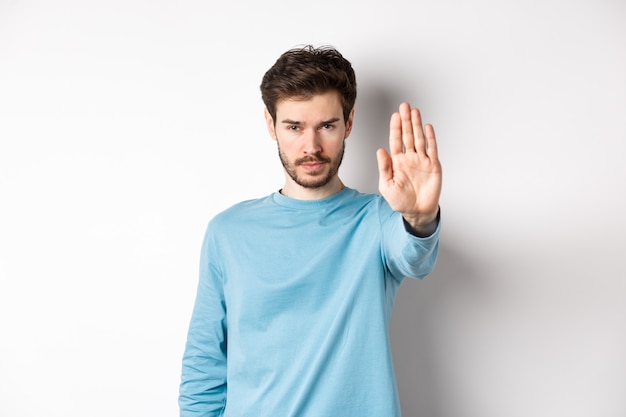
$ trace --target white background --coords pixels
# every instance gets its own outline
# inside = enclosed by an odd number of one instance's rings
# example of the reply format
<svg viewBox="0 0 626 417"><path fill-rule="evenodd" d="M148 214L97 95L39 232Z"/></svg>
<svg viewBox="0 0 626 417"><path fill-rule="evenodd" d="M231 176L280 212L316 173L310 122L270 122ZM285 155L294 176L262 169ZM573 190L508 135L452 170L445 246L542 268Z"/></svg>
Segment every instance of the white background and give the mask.
<svg viewBox="0 0 626 417"><path fill-rule="evenodd" d="M406 281L399 294L390 330L405 417L623 417L626 413L626 220L626 5L622 0L462 1L294 1L222 2L182 0L45 1L0 0L0 413L1 417L175 416L182 349L195 291L200 243L207 221L217 212L242 199L259 197L278 189L284 180L274 145L265 131L259 87L262 75L284 50L306 43L335 45L354 65L359 85L355 124L340 175L349 186L376 193L375 148L386 146L388 117L404 99L420 109L437 131L444 171L442 247L437 269L424 282Z"/></svg>

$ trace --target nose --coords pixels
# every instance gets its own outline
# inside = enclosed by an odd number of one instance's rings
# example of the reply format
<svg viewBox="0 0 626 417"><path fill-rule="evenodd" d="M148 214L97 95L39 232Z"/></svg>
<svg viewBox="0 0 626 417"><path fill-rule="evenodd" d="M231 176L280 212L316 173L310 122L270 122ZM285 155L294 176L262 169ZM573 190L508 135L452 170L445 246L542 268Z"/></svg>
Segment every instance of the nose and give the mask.
<svg viewBox="0 0 626 417"><path fill-rule="evenodd" d="M305 153L310 154L316 154L320 152L322 148L321 149L321 144L319 135L317 129L312 129L305 132L303 139L303 149Z"/></svg>

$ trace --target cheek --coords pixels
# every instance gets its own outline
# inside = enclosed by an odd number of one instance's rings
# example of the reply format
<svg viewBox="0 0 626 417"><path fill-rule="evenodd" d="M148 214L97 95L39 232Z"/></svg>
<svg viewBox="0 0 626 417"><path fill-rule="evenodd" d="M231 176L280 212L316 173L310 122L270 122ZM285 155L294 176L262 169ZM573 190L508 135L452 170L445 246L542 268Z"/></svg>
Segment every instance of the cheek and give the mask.
<svg viewBox="0 0 626 417"><path fill-rule="evenodd" d="M277 143L279 148L281 152L287 156L293 155L293 154L298 152L297 146L297 142L295 141L285 140L281 135L281 139L277 139Z"/></svg>
<svg viewBox="0 0 626 417"><path fill-rule="evenodd" d="M329 138L329 140L325 141L325 144L324 149L328 151L329 152L336 153L343 148L345 140L345 138L341 135L337 135L332 138Z"/></svg>

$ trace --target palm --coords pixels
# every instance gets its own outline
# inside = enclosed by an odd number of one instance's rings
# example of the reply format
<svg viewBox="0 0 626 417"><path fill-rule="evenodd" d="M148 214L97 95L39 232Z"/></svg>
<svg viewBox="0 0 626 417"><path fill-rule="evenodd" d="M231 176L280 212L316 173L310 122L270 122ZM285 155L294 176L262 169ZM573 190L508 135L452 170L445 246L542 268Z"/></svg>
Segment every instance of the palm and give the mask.
<svg viewBox="0 0 626 417"><path fill-rule="evenodd" d="M442 170L438 157L436 141L433 126L427 125L423 128L419 111L411 108L406 102L400 105L399 112L393 114L390 123L390 153L382 149L377 152L380 178L379 183L379 191L394 210L401 213L405 219L432 221L437 214L442 181Z"/></svg>

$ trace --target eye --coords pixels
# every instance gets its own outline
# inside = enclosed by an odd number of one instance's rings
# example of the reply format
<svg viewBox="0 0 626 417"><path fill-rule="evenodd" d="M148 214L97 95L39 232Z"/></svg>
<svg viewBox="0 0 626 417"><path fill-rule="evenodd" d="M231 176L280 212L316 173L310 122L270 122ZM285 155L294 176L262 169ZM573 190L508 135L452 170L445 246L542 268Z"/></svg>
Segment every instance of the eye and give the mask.
<svg viewBox="0 0 626 417"><path fill-rule="evenodd" d="M288 124L287 129L293 131L297 131L301 128L297 125L289 125Z"/></svg>
<svg viewBox="0 0 626 417"><path fill-rule="evenodd" d="M335 125L328 123L326 123L321 126L321 129L325 130L329 130L333 128L334 126Z"/></svg>

